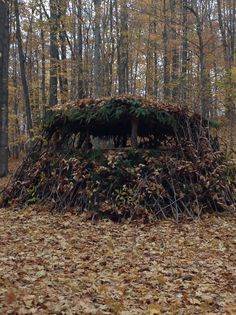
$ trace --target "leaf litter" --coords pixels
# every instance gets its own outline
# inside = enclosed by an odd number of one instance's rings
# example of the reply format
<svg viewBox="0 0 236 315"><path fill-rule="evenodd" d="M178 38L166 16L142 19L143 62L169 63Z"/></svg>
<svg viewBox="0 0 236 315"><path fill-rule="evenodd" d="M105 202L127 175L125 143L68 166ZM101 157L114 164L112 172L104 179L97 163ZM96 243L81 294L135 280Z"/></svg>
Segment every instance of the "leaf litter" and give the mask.
<svg viewBox="0 0 236 315"><path fill-rule="evenodd" d="M108 314L131 315L148 314L152 315L163 314L236 314L236 215L227 213L219 216L207 215L201 220L183 222L178 225L169 220L146 224L139 221L135 222L118 224L108 220L95 222L87 221L83 217L70 214L52 216L47 210L29 207L23 210L0 209L0 314L69 314Z"/></svg>

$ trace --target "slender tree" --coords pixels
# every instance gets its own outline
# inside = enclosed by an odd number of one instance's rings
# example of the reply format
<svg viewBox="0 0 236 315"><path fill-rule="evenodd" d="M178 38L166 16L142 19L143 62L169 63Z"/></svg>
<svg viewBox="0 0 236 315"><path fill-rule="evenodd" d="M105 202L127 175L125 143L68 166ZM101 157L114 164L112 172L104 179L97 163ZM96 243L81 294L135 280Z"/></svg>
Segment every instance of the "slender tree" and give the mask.
<svg viewBox="0 0 236 315"><path fill-rule="evenodd" d="M163 15L164 23L162 36L163 44L163 81L164 85L163 89L164 99L168 99L170 95L169 83L170 81L170 67L168 49L169 36L168 31L168 22L167 9L167 5L166 0L163 0Z"/></svg>
<svg viewBox="0 0 236 315"><path fill-rule="evenodd" d="M32 137L32 131L33 127L31 111L30 101L28 84L26 76L25 61L25 56L23 51L22 40L20 24L20 16L19 11L18 0L15 0L15 6L16 26L16 35L17 39L18 47L19 58L21 75L22 85L24 97L24 101L26 117L27 131L30 138Z"/></svg>
<svg viewBox="0 0 236 315"><path fill-rule="evenodd" d="M221 39L223 47L224 56L225 72L225 99L226 113L229 120L230 149L233 150L234 140L234 124L236 119L234 99L233 91L235 87L232 78L232 69L234 61L235 51L234 47L235 45L235 34L236 30L235 26L236 12L236 1L234 0L232 5L225 11L229 13L227 19L223 20L223 11L221 1L217 0L219 26L221 34Z"/></svg>
<svg viewBox="0 0 236 315"><path fill-rule="evenodd" d="M50 16L49 20L50 26L50 71L49 92L49 106L53 106L57 104L58 102L57 83L58 85L58 67L59 61L58 40L58 4L57 0L50 0Z"/></svg>
<svg viewBox="0 0 236 315"><path fill-rule="evenodd" d="M47 101L46 94L46 61L45 42L45 32L43 26L43 20L42 7L40 7L40 16L41 28L40 32L41 46L41 85L41 99L42 109L42 113L45 114L45 109Z"/></svg>
<svg viewBox="0 0 236 315"><path fill-rule="evenodd" d="M102 89L101 82L102 78L101 76L102 72L101 57L101 32L100 28L101 18L101 0L93 0L95 9L95 20L94 35L95 39L94 60L94 97L98 97L102 95Z"/></svg>
<svg viewBox="0 0 236 315"><path fill-rule="evenodd" d="M82 19L82 0L77 0L77 13L78 31L78 35L77 54L78 74L78 90L77 97L79 98L83 98L84 96L84 92L83 73L83 38Z"/></svg>
<svg viewBox="0 0 236 315"><path fill-rule="evenodd" d="M207 16L206 8L206 4L203 0L199 5L196 1L192 0L191 4L188 8L195 18L196 24L196 28L198 40L198 52L200 71L199 78L200 76L200 108L203 116L206 118L209 116L209 105L210 87L209 78L207 74L206 65L206 45L204 41L204 27L205 23L204 23Z"/></svg>
<svg viewBox="0 0 236 315"><path fill-rule="evenodd" d="M172 94L172 98L174 102L178 101L179 95L179 55L177 43L176 26L176 18L177 10L176 6L177 6L176 0L170 0L170 20L171 28L170 32L172 53L172 67L171 76Z"/></svg>
<svg viewBox="0 0 236 315"><path fill-rule="evenodd" d="M59 77L60 85L61 98L61 102L64 103L68 100L68 81L67 60L67 36L65 24L63 19L66 15L67 7L67 1L60 1L58 5L58 13L59 33L60 44L61 56L61 62L59 63L60 67L60 73Z"/></svg>
<svg viewBox="0 0 236 315"><path fill-rule="evenodd" d="M182 35L183 33L181 47L182 48L181 61L181 77L180 94L180 98L182 102L185 102L187 97L187 80L188 60L188 44L189 46L188 39L188 16L187 11L188 0L182 0L181 2L182 16Z"/></svg>
<svg viewBox="0 0 236 315"><path fill-rule="evenodd" d="M7 175L8 169L8 69L9 47L9 26L8 9L8 5L6 1L0 0L0 177Z"/></svg>
<svg viewBox="0 0 236 315"><path fill-rule="evenodd" d="M120 15L120 33L118 39L118 61L117 59L118 64L117 66L118 70L119 92L119 94L129 93L129 85L128 81L129 77L128 53L128 45L129 47L128 40L128 13L127 0L121 0Z"/></svg>

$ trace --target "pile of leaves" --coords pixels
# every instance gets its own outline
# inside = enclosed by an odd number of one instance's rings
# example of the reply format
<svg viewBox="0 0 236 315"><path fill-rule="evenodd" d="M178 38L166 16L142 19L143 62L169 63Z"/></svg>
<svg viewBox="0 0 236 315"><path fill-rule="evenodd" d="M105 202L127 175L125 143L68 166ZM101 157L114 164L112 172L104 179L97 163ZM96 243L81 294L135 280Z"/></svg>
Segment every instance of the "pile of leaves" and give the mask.
<svg viewBox="0 0 236 315"><path fill-rule="evenodd" d="M185 158L179 159L177 150L174 155L161 154L157 151L122 150L118 152L114 150L105 152L93 150L76 157L62 158L59 153L43 152L34 164L30 158L26 159L23 165L4 193L3 200L4 205L15 203L25 205L38 202L42 203L46 202L51 205L51 209L64 211L72 208L77 212L87 211L90 216L108 217L114 220L119 220L123 218L137 218L144 217L148 219L152 217L173 217L178 221L184 215L195 216L207 211L222 211L234 205L235 199L234 193L235 183L235 167L223 161L223 156L218 152L213 154L206 153L204 157L199 157L197 150L189 144L185 149Z"/></svg>
<svg viewBox="0 0 236 315"><path fill-rule="evenodd" d="M235 206L236 168L234 164L230 162L220 150L217 139L213 139L210 133L209 123L198 115L190 113L185 109L140 98L114 98L116 99L90 100L81 101L67 104L64 110L58 106L47 114L44 120L43 137L37 140L31 152L16 173L5 190L2 197L2 206L12 204L26 205L36 203L47 203L51 205L51 209L57 211L65 211L70 208L77 212L87 212L89 216L109 218L116 220L124 219L174 217L177 222L184 216L198 216L203 212L223 211ZM139 139L149 136L157 146L148 149L132 148L127 141L126 147L106 150L82 148L75 145L77 135L81 136L86 128L90 135L115 136L119 135L119 129L123 132L122 136L130 136L131 125L130 121L133 116L140 119L141 123L138 132ZM59 141L54 145L54 135L60 131ZM127 118L127 127L123 125ZM106 114L103 118L101 113Z"/></svg>

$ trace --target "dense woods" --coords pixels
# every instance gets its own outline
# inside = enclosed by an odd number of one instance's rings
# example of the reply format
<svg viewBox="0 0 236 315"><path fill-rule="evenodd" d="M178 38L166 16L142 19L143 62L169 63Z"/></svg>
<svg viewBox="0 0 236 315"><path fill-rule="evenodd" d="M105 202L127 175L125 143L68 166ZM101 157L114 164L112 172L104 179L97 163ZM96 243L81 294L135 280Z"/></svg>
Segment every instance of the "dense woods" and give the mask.
<svg viewBox="0 0 236 315"><path fill-rule="evenodd" d="M202 1L192 0L164 0L160 1L146 0L92 0L87 1L79 0L15 1L1 1L1 45L4 49L1 59L1 78L6 77L7 61L7 7L9 2L10 49L9 54L9 142L10 153L17 157L23 146L34 134L46 109L58 103L62 103L79 98L90 97L111 96L119 94L134 94L161 99L194 109L206 117L225 119L228 132L228 146L232 149L234 144L236 71L235 64L235 18L236 4L235 0L206 0ZM1 113L1 146L5 147L7 118L6 97L6 79L0 79L3 90Z"/></svg>

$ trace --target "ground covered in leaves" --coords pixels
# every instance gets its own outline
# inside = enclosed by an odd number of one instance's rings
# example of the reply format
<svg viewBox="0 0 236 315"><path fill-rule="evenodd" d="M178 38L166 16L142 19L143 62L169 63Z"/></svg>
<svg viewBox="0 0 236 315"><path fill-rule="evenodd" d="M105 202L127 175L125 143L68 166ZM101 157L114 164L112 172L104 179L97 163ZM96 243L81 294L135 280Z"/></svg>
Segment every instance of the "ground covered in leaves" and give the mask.
<svg viewBox="0 0 236 315"><path fill-rule="evenodd" d="M236 214L226 214L219 216L206 216L202 220L185 222L178 225L170 221L162 221L151 224L144 224L137 222L119 224L109 221L92 222L69 213L53 216L45 209L29 208L24 210L0 209L0 314L99 314L137 315L142 314L236 314Z"/></svg>
<svg viewBox="0 0 236 315"><path fill-rule="evenodd" d="M8 175L6 177L0 178L0 193L1 193L9 182L17 168L20 166L23 160L23 154L18 160L14 159L9 159L8 166Z"/></svg>

